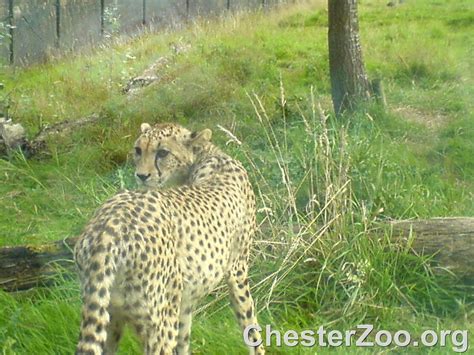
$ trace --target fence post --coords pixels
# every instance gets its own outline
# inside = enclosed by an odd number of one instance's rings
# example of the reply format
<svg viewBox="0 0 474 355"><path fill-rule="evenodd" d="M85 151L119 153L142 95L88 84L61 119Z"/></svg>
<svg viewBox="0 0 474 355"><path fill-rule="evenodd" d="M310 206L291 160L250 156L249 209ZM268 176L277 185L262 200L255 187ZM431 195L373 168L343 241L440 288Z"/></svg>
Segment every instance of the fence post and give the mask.
<svg viewBox="0 0 474 355"><path fill-rule="evenodd" d="M143 13L142 24L145 25L146 25L146 0L143 0L142 5L142 15Z"/></svg>
<svg viewBox="0 0 474 355"><path fill-rule="evenodd" d="M105 0L100 0L100 31L102 37L104 35L105 27Z"/></svg>
<svg viewBox="0 0 474 355"><path fill-rule="evenodd" d="M8 2L8 19L9 35L10 39L9 44L9 62L11 65L14 64L14 21L13 4L14 0L7 0Z"/></svg>
<svg viewBox="0 0 474 355"><path fill-rule="evenodd" d="M186 0L186 19L189 19L190 9L190 0Z"/></svg>
<svg viewBox="0 0 474 355"><path fill-rule="evenodd" d="M230 10L231 2L231 0L227 0L227 10Z"/></svg>
<svg viewBox="0 0 474 355"><path fill-rule="evenodd" d="M60 37L61 15L61 0L56 0L56 5L55 3L56 11L56 48L59 48L60 46Z"/></svg>

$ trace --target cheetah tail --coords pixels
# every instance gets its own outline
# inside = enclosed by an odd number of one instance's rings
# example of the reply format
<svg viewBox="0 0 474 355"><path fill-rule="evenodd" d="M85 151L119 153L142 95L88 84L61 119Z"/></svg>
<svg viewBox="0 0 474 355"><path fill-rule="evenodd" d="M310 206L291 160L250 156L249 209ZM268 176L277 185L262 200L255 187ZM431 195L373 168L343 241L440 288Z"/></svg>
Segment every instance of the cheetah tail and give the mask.
<svg viewBox="0 0 474 355"><path fill-rule="evenodd" d="M110 321L110 317L108 310L111 294L111 287L114 281L116 273L116 264L113 255L118 255L113 251L105 251L104 244L99 244L91 254L92 255L83 271L84 276L83 285L83 295L82 318L79 342L76 349L76 354L103 354L107 335L106 329ZM108 239L106 231L102 235L102 240ZM114 237L109 236L111 240Z"/></svg>

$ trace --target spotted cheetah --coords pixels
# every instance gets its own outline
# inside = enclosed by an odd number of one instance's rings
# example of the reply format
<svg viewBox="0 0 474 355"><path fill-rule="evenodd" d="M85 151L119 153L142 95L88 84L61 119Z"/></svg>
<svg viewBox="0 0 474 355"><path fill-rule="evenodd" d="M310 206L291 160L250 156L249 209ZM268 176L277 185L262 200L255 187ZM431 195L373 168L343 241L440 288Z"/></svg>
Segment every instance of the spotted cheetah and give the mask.
<svg viewBox="0 0 474 355"><path fill-rule="evenodd" d="M212 291L223 278L227 282L232 306L242 330L251 325L258 325L247 276L250 246L255 227L255 199L246 171L240 163L226 155L210 142L213 133L208 129L193 133L185 128L174 124L151 126L143 123L141 134L135 144L136 178L146 189L118 193L101 206L86 227L75 247L75 259L78 266L83 292L82 323L76 354L90 354L115 353L125 322L134 326L147 354L189 354L192 312L197 302ZM250 354L265 354L262 345L249 348ZM249 339L261 343L261 334L253 329ZM175 185L167 189L155 189L171 182Z"/></svg>

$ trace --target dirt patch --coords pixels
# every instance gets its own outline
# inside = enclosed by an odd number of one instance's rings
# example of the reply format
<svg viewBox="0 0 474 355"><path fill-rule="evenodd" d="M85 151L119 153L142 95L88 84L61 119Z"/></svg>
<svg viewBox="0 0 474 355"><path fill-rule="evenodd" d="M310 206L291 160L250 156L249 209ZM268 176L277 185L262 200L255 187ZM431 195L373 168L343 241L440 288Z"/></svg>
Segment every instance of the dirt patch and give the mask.
<svg viewBox="0 0 474 355"><path fill-rule="evenodd" d="M446 125L449 121L449 117L442 114L436 112L424 111L415 108L409 107L400 107L392 110L408 121L423 125L427 128L432 130L436 130Z"/></svg>

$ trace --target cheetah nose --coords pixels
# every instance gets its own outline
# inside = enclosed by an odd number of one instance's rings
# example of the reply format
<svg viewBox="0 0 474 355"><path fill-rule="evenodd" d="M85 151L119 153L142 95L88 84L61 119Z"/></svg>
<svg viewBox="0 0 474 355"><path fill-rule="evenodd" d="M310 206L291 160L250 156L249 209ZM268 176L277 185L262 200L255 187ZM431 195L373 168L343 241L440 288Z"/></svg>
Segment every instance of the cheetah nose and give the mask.
<svg viewBox="0 0 474 355"><path fill-rule="evenodd" d="M143 182L144 182L152 175L150 174L138 174L137 172L136 176Z"/></svg>

